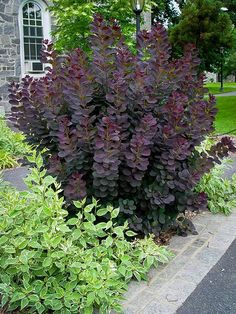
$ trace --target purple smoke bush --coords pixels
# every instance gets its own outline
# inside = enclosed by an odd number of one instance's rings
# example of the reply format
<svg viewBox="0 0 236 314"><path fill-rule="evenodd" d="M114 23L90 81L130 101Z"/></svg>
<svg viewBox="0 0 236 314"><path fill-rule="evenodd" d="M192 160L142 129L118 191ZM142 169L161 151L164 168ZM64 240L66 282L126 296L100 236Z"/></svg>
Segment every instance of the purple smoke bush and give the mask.
<svg viewBox="0 0 236 314"><path fill-rule="evenodd" d="M10 89L10 102L12 106L12 119L17 127L25 133L30 144L38 145L39 149L48 148L44 155L45 163L50 173L58 177L64 190L64 195L68 203L74 200L95 196L105 203L111 202L120 206L122 218L129 220L131 228L138 231L158 233L163 226L168 227L178 214L187 210L205 209L207 205L207 195L194 193L193 189L204 173L210 170L214 163L234 149L231 140L225 137L207 153L198 153L196 148L213 129L216 112L214 96L204 99L203 76L198 73L199 60L194 46L188 45L182 58L174 61L171 57L171 49L166 31L162 25L158 24L149 31L143 31L139 33L137 54L132 53L125 44L117 22L107 22L97 14L91 26L92 35L90 39L92 54L87 57L81 49L76 49L63 58L57 55L51 42L45 41L42 56L43 62L52 64L45 76L37 79L27 76L19 83L12 83Z"/></svg>

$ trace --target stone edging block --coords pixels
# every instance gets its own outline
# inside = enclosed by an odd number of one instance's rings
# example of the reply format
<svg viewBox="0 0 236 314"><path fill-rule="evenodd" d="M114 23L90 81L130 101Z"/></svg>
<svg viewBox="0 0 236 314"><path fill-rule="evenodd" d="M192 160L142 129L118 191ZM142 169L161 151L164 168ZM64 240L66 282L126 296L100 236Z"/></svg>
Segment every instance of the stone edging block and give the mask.
<svg viewBox="0 0 236 314"><path fill-rule="evenodd" d="M149 274L149 282L138 282L132 281L129 286L129 289L125 295L126 300L123 304L123 311L127 314L174 314L201 281L211 269L220 259L236 237L236 210L230 216L214 215L209 212L203 213L195 217L194 223L199 234L196 236L191 235L185 238L175 236L171 239L169 247L176 255L166 266L162 265L157 269L152 269Z"/></svg>

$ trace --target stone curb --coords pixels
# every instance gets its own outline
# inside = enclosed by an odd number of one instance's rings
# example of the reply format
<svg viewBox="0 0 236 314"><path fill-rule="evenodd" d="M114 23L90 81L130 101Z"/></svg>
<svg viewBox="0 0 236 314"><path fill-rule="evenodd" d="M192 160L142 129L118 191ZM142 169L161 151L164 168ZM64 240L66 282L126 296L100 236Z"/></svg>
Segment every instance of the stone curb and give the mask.
<svg viewBox="0 0 236 314"><path fill-rule="evenodd" d="M125 296L126 300L123 304L123 312L126 314L174 314L201 281L211 269L219 260L223 255L236 237L236 210L228 217L219 214L215 215L208 212L198 215L193 221L199 234L197 236L191 235L185 238L177 236L173 237L170 242L169 248L176 254L169 264L160 266L158 269L152 269L149 274L149 278L148 282L140 282L132 281Z"/></svg>

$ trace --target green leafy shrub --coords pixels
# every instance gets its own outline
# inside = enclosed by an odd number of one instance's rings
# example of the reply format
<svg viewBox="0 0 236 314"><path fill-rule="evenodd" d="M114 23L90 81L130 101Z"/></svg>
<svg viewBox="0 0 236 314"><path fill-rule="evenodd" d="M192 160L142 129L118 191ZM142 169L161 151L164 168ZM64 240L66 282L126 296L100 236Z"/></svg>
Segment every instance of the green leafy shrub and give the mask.
<svg viewBox="0 0 236 314"><path fill-rule="evenodd" d="M64 199L59 197L60 187L54 178L46 175L46 170L40 170L43 162L41 156L34 156L28 160L37 164L26 181L31 191L19 192L12 188L7 190L4 186L0 189L0 290L2 310L10 311L18 310L22 313L68 313L93 313L93 308L100 308L100 313L106 313L111 309L121 311L120 301L129 281L134 277L139 280L145 279L148 271L152 265L157 266L158 262L166 263L171 255L165 248L156 246L151 237L130 242L125 239L125 235L130 236L135 234L127 228L128 223L117 225L114 221L120 210L111 206L101 207L94 198L87 206L85 200L74 202L79 212L76 217L65 220L68 212L63 209ZM107 215L109 221L97 223L96 217Z"/></svg>
<svg viewBox="0 0 236 314"><path fill-rule="evenodd" d="M224 171L230 162L230 159L226 159L222 160L222 164L217 164L212 168L210 172L205 174L201 179L199 183L196 188L196 192L204 192L207 194L208 206L209 210L213 213L222 213L228 216L236 206L236 174L233 175L231 179L223 178Z"/></svg>
<svg viewBox="0 0 236 314"><path fill-rule="evenodd" d="M13 131L7 126L6 121L2 118L0 116L0 169L12 168L18 165L17 159L21 158L30 151L30 149L28 145L24 143L24 135L20 133L17 133Z"/></svg>

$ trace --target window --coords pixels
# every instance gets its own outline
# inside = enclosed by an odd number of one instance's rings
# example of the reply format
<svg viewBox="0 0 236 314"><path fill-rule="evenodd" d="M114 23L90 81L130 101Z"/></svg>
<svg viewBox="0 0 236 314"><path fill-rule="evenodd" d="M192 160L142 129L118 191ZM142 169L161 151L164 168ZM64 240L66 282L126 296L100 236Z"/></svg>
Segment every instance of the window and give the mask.
<svg viewBox="0 0 236 314"><path fill-rule="evenodd" d="M44 68L40 61L40 52L42 47L42 43L43 39L50 39L50 18L48 13L46 9L46 4L42 1L24 1L20 8L19 21L20 25L21 45L21 60L22 76L26 74L35 74L35 75L44 73Z"/></svg>

